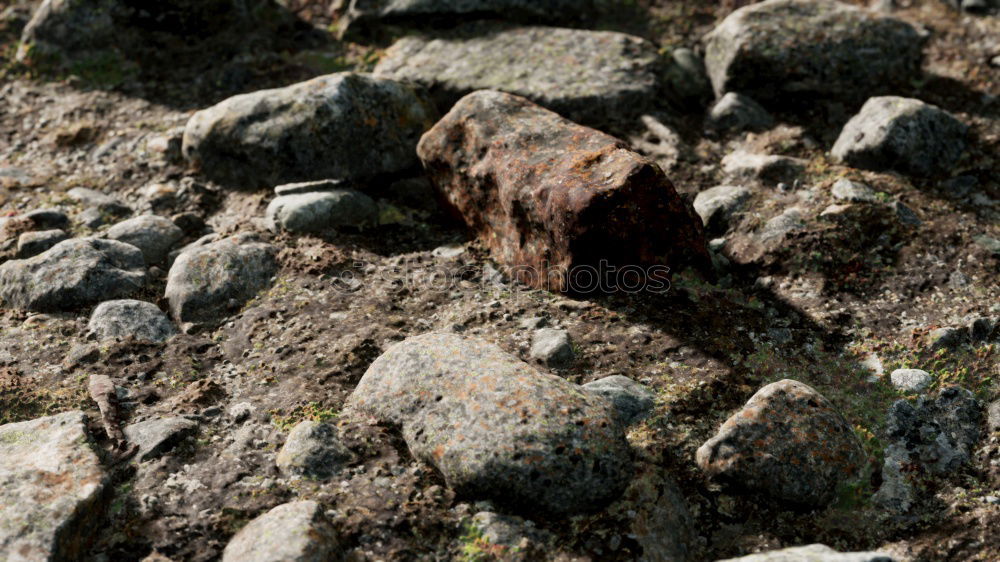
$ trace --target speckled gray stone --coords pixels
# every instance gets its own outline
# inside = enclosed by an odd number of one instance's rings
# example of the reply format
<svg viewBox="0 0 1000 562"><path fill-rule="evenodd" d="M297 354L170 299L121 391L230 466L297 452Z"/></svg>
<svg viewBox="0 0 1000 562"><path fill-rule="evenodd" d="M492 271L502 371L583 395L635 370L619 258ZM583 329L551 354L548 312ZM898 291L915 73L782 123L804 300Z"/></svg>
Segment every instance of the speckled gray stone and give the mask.
<svg viewBox="0 0 1000 562"><path fill-rule="evenodd" d="M249 522L227 544L222 557L222 562L325 562L339 559L343 554L336 531L323 512L322 506L314 501L298 501L280 505Z"/></svg>
<svg viewBox="0 0 1000 562"><path fill-rule="evenodd" d="M172 247L183 238L184 233L175 223L168 218L154 215L143 215L120 222L108 229L106 236L110 239L130 244L140 249L147 264L156 264L164 260Z"/></svg>
<svg viewBox="0 0 1000 562"><path fill-rule="evenodd" d="M807 161L798 158L776 155L750 153L743 150L736 150L724 157L722 161L722 168L728 178L757 180L772 183L784 181L792 182L803 174Z"/></svg>
<svg viewBox="0 0 1000 562"><path fill-rule="evenodd" d="M122 299L103 302L95 308L91 315L88 325L88 330L97 336L98 340L110 340L130 338L140 341L162 343L178 332L165 313L152 303L136 300Z"/></svg>
<svg viewBox="0 0 1000 562"><path fill-rule="evenodd" d="M742 186L726 185L719 185L697 193L693 205L695 211L701 218L708 234L724 233L728 228L730 219L745 207L752 195L751 190Z"/></svg>
<svg viewBox="0 0 1000 562"><path fill-rule="evenodd" d="M58 243L63 241L69 239L69 235L63 230L56 229L51 230L24 232L18 237L17 248L17 259L24 259L29 258L44 252L51 248Z"/></svg>
<svg viewBox="0 0 1000 562"><path fill-rule="evenodd" d="M132 424L124 428L124 433L129 442L137 444L139 448L136 458L142 461L153 459L162 455L182 440L195 432L198 426L197 422L181 417L168 417L148 420Z"/></svg>
<svg viewBox="0 0 1000 562"><path fill-rule="evenodd" d="M303 476L313 478L329 478L338 472L353 459L353 455L349 449L341 443L337 430L333 425L310 420L306 420L296 425L290 432L276 458L276 464L284 474L292 476Z"/></svg>
<svg viewBox="0 0 1000 562"><path fill-rule="evenodd" d="M266 212L267 227L274 231L284 230L295 233L307 233L344 228L363 229L377 224L379 211L376 202L370 197L360 192L352 190L337 189L327 191L295 194L276 197L269 205Z"/></svg>
<svg viewBox="0 0 1000 562"><path fill-rule="evenodd" d="M747 96L733 92L728 92L711 107L706 123L709 128L718 131L732 132L749 131L760 131L770 128L774 123L773 119L769 113L755 101Z"/></svg>
<svg viewBox="0 0 1000 562"><path fill-rule="evenodd" d="M890 379L894 387L905 392L920 392L926 389L933 381L933 377L925 371L918 369L896 369L890 373Z"/></svg>
<svg viewBox="0 0 1000 562"><path fill-rule="evenodd" d="M583 388L607 399L611 402L622 424L627 426L638 422L647 417L654 409L656 396L654 392L645 386L623 375L611 375L583 385Z"/></svg>
<svg viewBox="0 0 1000 562"><path fill-rule="evenodd" d="M877 552L839 552L825 545L819 544L793 547L722 560L717 562L895 562L896 559L889 555Z"/></svg>
<svg viewBox="0 0 1000 562"><path fill-rule="evenodd" d="M862 183L853 181L846 178L841 178L831 187L831 193L834 199L852 202L861 202L870 203L878 201L877 193L868 186Z"/></svg>
<svg viewBox="0 0 1000 562"><path fill-rule="evenodd" d="M569 334L565 330L553 328L542 328L535 331L532 335L532 346L530 350L530 357L552 368L565 368L570 366L576 357Z"/></svg>

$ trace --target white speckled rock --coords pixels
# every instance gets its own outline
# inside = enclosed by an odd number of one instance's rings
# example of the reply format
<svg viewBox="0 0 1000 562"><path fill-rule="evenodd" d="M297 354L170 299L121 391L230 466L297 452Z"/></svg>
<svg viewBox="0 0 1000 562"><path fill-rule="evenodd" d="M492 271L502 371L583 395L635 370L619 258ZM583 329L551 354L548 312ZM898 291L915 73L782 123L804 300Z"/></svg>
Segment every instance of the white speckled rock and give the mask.
<svg viewBox="0 0 1000 562"><path fill-rule="evenodd" d="M131 337L139 341L162 343L178 332L165 313L152 303L137 300L123 299L104 302L97 306L91 315L88 325L88 330L95 334L99 340L111 340Z"/></svg>
<svg viewBox="0 0 1000 562"><path fill-rule="evenodd" d="M878 552L855 552L841 553L823 544L813 544L808 546L791 547L779 550L753 554L737 558L722 560L717 562L896 562L894 557Z"/></svg>
<svg viewBox="0 0 1000 562"><path fill-rule="evenodd" d="M147 264L155 264L163 261L172 247L183 237L183 231L168 218L154 215L145 215L119 222L108 229L106 235L110 239L130 244L140 249Z"/></svg>
<svg viewBox="0 0 1000 562"><path fill-rule="evenodd" d="M251 521L232 538L225 549L222 558L222 562L325 562L338 559L342 554L337 533L325 516L320 505L313 501L299 501L280 505Z"/></svg>
<svg viewBox="0 0 1000 562"><path fill-rule="evenodd" d="M276 459L277 466L283 473L293 476L302 476L316 478L328 478L337 472L347 463L354 459L351 451L341 443L336 428L332 425L315 421L307 420L296 425L290 432Z"/></svg>
<svg viewBox="0 0 1000 562"><path fill-rule="evenodd" d="M338 189L327 191L295 194L280 196L271 201L267 209L266 216L268 227L273 231L284 230L295 233L319 232L324 230L348 227L356 229L363 229L378 223L378 206L373 199L358 191Z"/></svg>
<svg viewBox="0 0 1000 562"><path fill-rule="evenodd" d="M752 195L751 190L741 186L719 185L700 192L696 195L693 205L695 211L701 218L708 233L721 233L726 231L732 216L744 208Z"/></svg>
<svg viewBox="0 0 1000 562"><path fill-rule="evenodd" d="M149 460L160 456L183 439L196 431L198 424L194 421L181 417L169 417L148 420L130 425L124 428L124 433L129 442L137 444L139 448L136 457L142 461Z"/></svg>
<svg viewBox="0 0 1000 562"><path fill-rule="evenodd" d="M924 390L933 382L933 378L928 372L918 369L896 369L890 373L890 379L894 387L905 392L920 392Z"/></svg>
<svg viewBox="0 0 1000 562"><path fill-rule="evenodd" d="M530 352L530 357L550 367L557 368L564 368L570 366L575 359L575 355L570 337L567 331L553 328L541 328L532 334L532 346Z"/></svg>

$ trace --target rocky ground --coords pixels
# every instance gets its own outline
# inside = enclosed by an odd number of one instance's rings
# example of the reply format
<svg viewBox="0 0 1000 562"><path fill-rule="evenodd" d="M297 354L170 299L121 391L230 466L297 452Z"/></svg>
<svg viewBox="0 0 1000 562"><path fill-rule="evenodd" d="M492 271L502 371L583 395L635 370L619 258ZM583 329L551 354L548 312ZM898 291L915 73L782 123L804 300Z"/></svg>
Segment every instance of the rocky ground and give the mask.
<svg viewBox="0 0 1000 562"><path fill-rule="evenodd" d="M538 560L718 560L817 543L861 559L1000 560L1000 227L1000 7L986 0L839 2L821 0L436 2L170 0L152 8L128 1L46 2L14 0L0 7L0 299L0 558L14 560ZM646 290L581 291L525 274L526 266L587 264L640 265ZM780 559L842 560L819 546Z"/></svg>

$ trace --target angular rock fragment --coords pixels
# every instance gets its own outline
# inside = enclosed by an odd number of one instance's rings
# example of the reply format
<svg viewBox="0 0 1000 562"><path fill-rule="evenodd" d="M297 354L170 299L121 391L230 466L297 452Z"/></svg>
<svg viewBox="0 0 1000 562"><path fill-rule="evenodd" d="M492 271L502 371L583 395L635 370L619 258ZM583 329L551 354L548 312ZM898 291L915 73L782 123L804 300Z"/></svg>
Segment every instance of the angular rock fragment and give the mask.
<svg viewBox="0 0 1000 562"><path fill-rule="evenodd" d="M174 222L167 218L154 215L143 215L115 224L107 231L106 236L110 239L130 244L140 249L147 264L156 264L164 260L172 247L183 238L183 232Z"/></svg>
<svg viewBox="0 0 1000 562"><path fill-rule="evenodd" d="M735 10L705 37L706 66L717 97L732 91L748 95L759 102L772 105L779 99L799 97L804 93L824 95L859 101L918 76L921 65L923 40L912 26L900 20L881 16L845 3L829 0L767 0Z"/></svg>
<svg viewBox="0 0 1000 562"><path fill-rule="evenodd" d="M576 357L568 332L564 330L551 328L542 328L535 331L532 336L532 346L530 352L530 357L552 368L564 368L570 366Z"/></svg>
<svg viewBox="0 0 1000 562"><path fill-rule="evenodd" d="M930 176L947 173L956 165L964 149L967 126L948 113L939 108L916 99L892 96L870 98L858 113L845 125L831 151L834 159L854 167L878 171L891 170L914 176Z"/></svg>
<svg viewBox="0 0 1000 562"><path fill-rule="evenodd" d="M569 514L600 508L618 496L631 476L631 454L622 429L606 401L561 378L543 373L488 343L451 334L432 333L407 339L389 349L371 365L348 401L347 409L399 426L413 456L439 468L449 486L464 496L492 501L530 512Z"/></svg>
<svg viewBox="0 0 1000 562"><path fill-rule="evenodd" d="M736 488L764 495L784 503L805 507L822 507L834 499L840 487L858 477L865 460L865 454L851 427L826 399L809 386L793 380L785 379L761 388L742 409L727 420L716 435L699 448L696 456L697 464L708 476L719 479Z"/></svg>
<svg viewBox="0 0 1000 562"><path fill-rule="evenodd" d="M657 97L660 60L655 45L643 39L621 33L544 27L512 27L475 24L461 28L458 32L440 38L412 36L401 39L389 49L374 70L375 75L415 82L428 88L441 111L447 111L460 97L477 90L492 89L522 96L573 121L599 126L622 116L636 116Z"/></svg>
<svg viewBox="0 0 1000 562"><path fill-rule="evenodd" d="M97 306L91 315L88 325L88 330L97 336L98 340L109 340L131 338L140 341L162 343L178 332L167 316L153 303L128 299L105 301Z"/></svg>
<svg viewBox="0 0 1000 562"><path fill-rule="evenodd" d="M82 412L74 411L28 421L0 426L0 559L13 561L46 560L83 560L88 544L102 521L103 493L108 480L86 429L86 418Z"/></svg>
<svg viewBox="0 0 1000 562"><path fill-rule="evenodd" d="M752 195L749 189L741 186L725 185L719 185L698 193L695 198L693 205L696 212L701 218L707 232L712 233L724 233L728 228L730 219L745 207Z"/></svg>
<svg viewBox="0 0 1000 562"><path fill-rule="evenodd" d="M760 553L718 561L719 562L894 562L896 558L879 552L839 552L823 544L812 544L805 546L791 547L779 550Z"/></svg>
<svg viewBox="0 0 1000 562"><path fill-rule="evenodd" d="M55 229L56 230L33 231L23 233L18 237L17 248L17 259L23 259L30 258L46 251L58 243L63 241L69 239L69 235L63 230Z"/></svg>
<svg viewBox="0 0 1000 562"><path fill-rule="evenodd" d="M354 458L349 449L341 443L339 436L335 427L329 424L308 420L299 423L290 432L276 459L277 466L283 473L294 476L302 476L314 478L330 478Z"/></svg>
<svg viewBox="0 0 1000 562"><path fill-rule="evenodd" d="M711 129L718 131L730 131L734 132L747 131L760 131L770 128L774 122L770 114L754 100L746 96L731 91L720 98L710 109L706 125Z"/></svg>
<svg viewBox="0 0 1000 562"><path fill-rule="evenodd" d="M896 369L890 373L890 379L894 387L902 391L909 392L920 392L926 389L933 381L933 377L925 371L918 369Z"/></svg>
<svg viewBox="0 0 1000 562"><path fill-rule="evenodd" d="M337 189L333 190L279 196L272 201L267 208L266 217L268 228L275 231L283 230L295 233L308 233L340 228L362 229L378 224L378 206L372 198L360 192L352 190Z"/></svg>
<svg viewBox="0 0 1000 562"><path fill-rule="evenodd" d="M183 151L186 158L199 166L205 175L219 182L245 188L272 186L284 183L333 178L354 180L401 172L417 165L414 149L421 134L431 126L436 116L435 110L409 87L391 79L347 72L323 76L283 88L266 90L235 96L193 115L185 129Z"/></svg>
<svg viewBox="0 0 1000 562"><path fill-rule="evenodd" d="M8 307L44 312L79 309L105 300L128 296L145 286L145 265L141 252L133 246L115 241L85 238L62 241L41 254L28 259L7 261L0 266L0 296Z"/></svg>
<svg viewBox="0 0 1000 562"><path fill-rule="evenodd" d="M132 424L124 428L124 433L129 442L138 445L137 457L141 462L159 457L182 440L196 431L198 424L194 421L181 417L169 417L149 420Z"/></svg>
<svg viewBox="0 0 1000 562"><path fill-rule="evenodd" d="M798 158L776 155L748 153L742 150L737 150L725 156L722 161L723 170L728 177L736 179L747 179L764 181L769 183L792 182L804 173L807 161Z"/></svg>
<svg viewBox="0 0 1000 562"><path fill-rule="evenodd" d="M321 505L314 501L298 501L280 505L251 521L232 538L224 550L222 562L315 562L340 559L343 554L336 531L324 514Z"/></svg>
<svg viewBox="0 0 1000 562"><path fill-rule="evenodd" d="M608 399L612 404L622 424L626 426L633 424L647 417L654 409L656 396L649 388L622 375L611 375L582 385L584 389Z"/></svg>
<svg viewBox="0 0 1000 562"><path fill-rule="evenodd" d="M556 290L595 290L577 277L579 266L631 266L645 273L648 280L663 277L666 267L678 269L688 265L711 268L702 227L691 207L682 201L660 168L613 137L573 123L518 96L492 91L481 91L466 96L422 138L417 150L428 172L450 208L485 242L497 260L513 269L512 276L528 285Z"/></svg>
<svg viewBox="0 0 1000 562"><path fill-rule="evenodd" d="M857 182L843 178L834 183L831 189L831 193L834 199L853 202L873 203L878 201L877 193L871 188L863 183Z"/></svg>

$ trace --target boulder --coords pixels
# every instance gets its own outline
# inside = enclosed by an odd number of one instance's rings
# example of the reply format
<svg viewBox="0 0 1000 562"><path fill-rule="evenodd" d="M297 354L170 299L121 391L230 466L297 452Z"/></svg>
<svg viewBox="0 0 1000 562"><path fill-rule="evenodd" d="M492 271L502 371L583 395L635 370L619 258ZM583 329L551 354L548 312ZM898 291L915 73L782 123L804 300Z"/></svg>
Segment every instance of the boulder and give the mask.
<svg viewBox="0 0 1000 562"><path fill-rule="evenodd" d="M41 254L28 259L7 261L0 266L0 296L7 306L27 310L46 312L80 309L104 300L125 297L142 289L146 280L145 265L141 252L133 246L115 241L85 238L62 241Z"/></svg>
<svg viewBox="0 0 1000 562"><path fill-rule="evenodd" d="M372 198L360 192L352 190L337 189L325 191L293 194L276 197L269 205L266 212L266 219L269 229L276 231L284 230L295 233L310 233L343 228L361 229L377 225L379 216L378 206Z"/></svg>
<svg viewBox="0 0 1000 562"><path fill-rule="evenodd" d="M582 385L584 389L603 397L611 402L621 423L626 426L636 423L647 417L655 408L656 394L645 386L627 377L620 375L611 375Z"/></svg>
<svg viewBox="0 0 1000 562"><path fill-rule="evenodd" d="M165 296L169 302L170 310L175 320L183 324L210 324L229 312L233 312L270 285L278 269L275 247L243 237L230 237L203 245L197 245L181 253L174 262L168 274Z"/></svg>
<svg viewBox="0 0 1000 562"><path fill-rule="evenodd" d="M195 432L198 426L197 422L181 417L169 417L148 420L132 424L124 428L124 434L129 442L138 445L137 459L144 461L159 457L175 446L181 441Z"/></svg>
<svg viewBox="0 0 1000 562"><path fill-rule="evenodd" d="M82 560L87 551L87 546L99 529L103 518L104 494L108 479L87 431L85 415L79 410L42 418L0 426L0 559L15 561L46 560Z"/></svg>
<svg viewBox="0 0 1000 562"><path fill-rule="evenodd" d="M333 425L310 420L306 420L296 425L290 432L276 459L277 466L285 475L316 478L329 478L353 460L353 455L349 449L341 443L337 430Z"/></svg>
<svg viewBox="0 0 1000 562"><path fill-rule="evenodd" d="M831 151L835 160L857 168L880 171L891 170L914 176L931 176L947 173L956 165L965 147L967 126L948 113L935 106L916 99L892 96L870 98L858 113L845 125Z"/></svg>
<svg viewBox="0 0 1000 562"><path fill-rule="evenodd" d="M810 544L812 545L793 547L718 561L719 562L894 562L896 559L889 555L877 552L839 552L825 545L819 544Z"/></svg>
<svg viewBox="0 0 1000 562"><path fill-rule="evenodd" d="M324 514L321 505L314 501L298 501L280 505L249 522L228 543L222 555L222 562L315 562L340 559L343 555L337 532Z"/></svg>
<svg viewBox="0 0 1000 562"><path fill-rule="evenodd" d="M147 264L155 264L163 261L172 247L183 238L184 233L174 222L167 218L154 215L144 215L117 223L107 230L106 236L110 239L130 244L140 249Z"/></svg>
<svg viewBox="0 0 1000 562"><path fill-rule="evenodd" d="M782 503L803 507L823 507L834 499L842 486L857 478L866 460L866 456L849 423L838 413L830 402L809 386L793 380L785 379L763 387L736 413L723 424L718 433L699 448L696 455L697 464L707 475L735 488L759 494Z"/></svg>
<svg viewBox="0 0 1000 562"><path fill-rule="evenodd" d="M264 90L235 96L194 114L188 122L184 133L183 150L185 157L200 168L205 175L218 182L244 188L268 187L284 183L332 178L359 180L405 171L418 165L414 150L420 135L432 125L436 115L435 110L411 88L388 78L346 72L319 77L283 88Z"/></svg>
<svg viewBox="0 0 1000 562"><path fill-rule="evenodd" d="M620 494L631 477L631 451L607 401L557 376L544 374L489 343L452 334L433 333L410 338L391 347L370 366L347 403L346 410L372 416L382 423L398 426L414 457L435 466L458 494L474 499L484 499L532 513L569 514L599 509Z"/></svg>
<svg viewBox="0 0 1000 562"><path fill-rule="evenodd" d="M165 313L152 303L137 300L123 299L104 302L97 306L92 313L88 325L88 330L100 340L110 340L130 338L140 341L162 343L178 332Z"/></svg>
<svg viewBox="0 0 1000 562"><path fill-rule="evenodd" d="M871 95L884 92L895 84L906 84L920 74L923 38L908 23L833 0L766 0L735 10L705 37L706 66L717 97L735 90L771 107L782 99L794 99L806 93L860 101Z"/></svg>
<svg viewBox="0 0 1000 562"><path fill-rule="evenodd" d="M441 37L411 36L399 40L389 49L374 70L375 75L415 82L428 88L441 111L446 112L460 97L477 90L492 89L522 96L573 121L594 125L605 124L619 117L637 116L657 98L659 73L662 65L655 45L641 38L615 32L542 27L511 27L476 23Z"/></svg>
<svg viewBox="0 0 1000 562"><path fill-rule="evenodd" d="M719 185L697 193L693 204L695 212L701 217L707 233L723 233L728 230L730 219L737 213L744 209L752 195L752 191L745 187L730 185Z"/></svg>
<svg viewBox="0 0 1000 562"><path fill-rule="evenodd" d="M533 287L584 292L594 289L575 277L577 266L633 266L651 280L666 277L666 269L694 265L709 271L710 263L701 223L689 205L682 200L660 168L616 138L569 121L518 96L494 91L481 91L466 96L422 138L417 150L430 176L449 208L483 240L498 261L512 268L512 276Z"/></svg>

